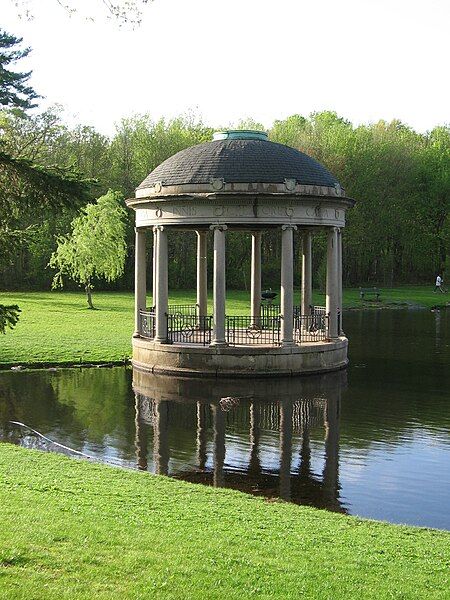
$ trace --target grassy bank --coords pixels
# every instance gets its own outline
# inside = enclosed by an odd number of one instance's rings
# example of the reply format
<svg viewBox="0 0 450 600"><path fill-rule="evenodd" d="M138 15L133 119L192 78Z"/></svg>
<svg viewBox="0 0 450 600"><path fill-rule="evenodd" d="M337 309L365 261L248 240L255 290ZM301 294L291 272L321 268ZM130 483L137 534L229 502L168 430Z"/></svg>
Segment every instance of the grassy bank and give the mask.
<svg viewBox="0 0 450 600"><path fill-rule="evenodd" d="M94 295L94 303L99 310L93 311L88 310L83 293L39 292L9 292L0 294L0 303L9 304L18 303L22 311L19 322L14 330L0 337L0 365L7 366L21 364L31 364L123 361L130 356L131 345L130 340L134 325L134 302L132 293L111 293L99 292ZM388 308L411 305L418 305L428 307L449 301L449 295L433 294L432 287L406 287L393 289L383 289L381 303L372 301L362 302L359 298L359 289L349 289L344 291L344 307ZM249 314L249 293L242 291L229 291L227 299L227 312L232 315ZM195 292L172 292L171 303L195 303ZM325 301L324 294L315 291L314 303L323 305Z"/></svg>
<svg viewBox="0 0 450 600"><path fill-rule="evenodd" d="M271 502L232 491L204 487L137 472L128 471L0 444L0 500L2 508L0 534L0 596L5 599L22 598L68 599L117 598L228 598L373 598L448 598L449 533L373 522L279 502Z"/></svg>

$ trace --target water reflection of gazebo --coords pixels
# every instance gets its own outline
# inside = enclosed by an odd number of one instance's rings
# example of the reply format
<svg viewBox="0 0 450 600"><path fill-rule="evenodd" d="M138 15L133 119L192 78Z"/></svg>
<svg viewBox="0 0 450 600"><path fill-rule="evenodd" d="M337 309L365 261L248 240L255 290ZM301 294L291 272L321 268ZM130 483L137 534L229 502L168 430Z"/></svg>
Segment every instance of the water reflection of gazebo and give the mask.
<svg viewBox="0 0 450 600"><path fill-rule="evenodd" d="M275 387L267 386L267 381L254 380L253 384L238 385L220 381L218 386L209 381L183 380L144 375L134 372L134 385L136 396L136 448L138 467L143 470L149 469L148 459L151 454L155 473L175 476L188 481L221 487L228 487L267 497L278 497L294 502L322 507L341 512L345 511L339 500L339 418L341 390L346 381L342 373L324 375L311 381L286 380L285 386L278 380L273 380ZM175 471L169 467L171 456L169 437L173 427L177 403L190 404L196 413L196 463ZM233 416L233 411L247 412L250 449L247 466L233 464L233 456L227 456L227 419ZM278 430L278 466L264 467L261 455L261 435ZM312 467L311 432L317 433L321 426L324 432L324 459L321 473L315 473ZM295 457L293 440L299 441L298 466L294 469L292 464ZM213 437L208 456L208 434L211 429ZM153 447L149 448L149 430L153 430ZM270 393L276 390L278 394L270 401Z"/></svg>
<svg viewBox="0 0 450 600"><path fill-rule="evenodd" d="M353 205L336 179L318 162L295 149L268 141L266 133L251 131L230 131L214 135L214 140L182 151L162 163L137 188L135 197L126 203L136 211L135 332L133 339L133 364L138 368L160 373L231 375L285 375L339 369L347 364L347 340L342 330L342 229L345 225L345 211ZM192 305L170 306L168 298L168 238L180 231L194 231L197 239L197 303ZM226 310L226 234L230 230L251 232L251 309L249 315L227 315ZM279 230L281 234L281 253L280 304L261 308L261 242L264 231ZM312 299L312 246L314 234L321 231L327 235L326 306L314 306ZM294 262L293 241L297 231L301 235L302 258L301 302L297 307L294 301ZM146 235L148 230L153 231L153 307L147 308L146 255ZM213 311L208 310L207 291L208 234L213 234Z"/></svg>

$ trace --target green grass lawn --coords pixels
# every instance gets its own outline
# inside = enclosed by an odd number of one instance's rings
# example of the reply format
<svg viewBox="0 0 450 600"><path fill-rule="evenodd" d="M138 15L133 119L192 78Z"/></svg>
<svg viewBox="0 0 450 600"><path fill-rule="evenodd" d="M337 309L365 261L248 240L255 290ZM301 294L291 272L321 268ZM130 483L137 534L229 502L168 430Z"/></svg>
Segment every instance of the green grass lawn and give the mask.
<svg viewBox="0 0 450 600"><path fill-rule="evenodd" d="M129 358L131 350L131 337L134 327L134 302L132 293L115 293L99 292L94 294L94 303L99 310L92 311L87 308L84 294L64 292L9 292L0 294L0 304L18 304L22 310L19 322L15 329L0 337L0 367L21 364L50 364L102 362L118 362ZM409 286L395 289L382 289L382 302L361 302L358 289L349 289L344 291L344 307L384 307L389 308L408 304L429 307L439 303L443 304L449 301L449 295L433 294L432 287ZM227 313L231 315L249 314L249 293L242 291L229 291L227 301ZM195 303L195 291L171 293L171 303ZM315 291L313 303L321 305L325 303L325 295Z"/></svg>
<svg viewBox="0 0 450 600"><path fill-rule="evenodd" d="M98 599L127 598L216 599L271 598L294 599L433 599L448 598L448 579L450 536L448 532L391 525L249 496L230 490L210 488L150 475L0 444L0 598L5 599Z"/></svg>

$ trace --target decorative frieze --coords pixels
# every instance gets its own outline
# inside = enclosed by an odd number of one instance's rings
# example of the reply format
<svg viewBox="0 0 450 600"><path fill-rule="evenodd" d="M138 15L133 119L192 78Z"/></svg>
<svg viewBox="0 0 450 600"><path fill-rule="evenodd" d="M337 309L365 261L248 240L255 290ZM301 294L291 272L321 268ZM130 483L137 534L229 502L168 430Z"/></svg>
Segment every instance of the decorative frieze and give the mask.
<svg viewBox="0 0 450 600"><path fill-rule="evenodd" d="M186 225L208 225L212 223L220 223L252 225L272 225L283 224L287 221L300 225L325 225L343 227L345 223L345 209L340 206L333 205L332 201L325 202L309 201L294 198L290 201L279 202L261 201L255 202L242 200L238 203L219 203L211 201L199 200L188 201L184 204L174 203L168 201L143 203L135 206L136 214L136 225L140 227L161 224Z"/></svg>

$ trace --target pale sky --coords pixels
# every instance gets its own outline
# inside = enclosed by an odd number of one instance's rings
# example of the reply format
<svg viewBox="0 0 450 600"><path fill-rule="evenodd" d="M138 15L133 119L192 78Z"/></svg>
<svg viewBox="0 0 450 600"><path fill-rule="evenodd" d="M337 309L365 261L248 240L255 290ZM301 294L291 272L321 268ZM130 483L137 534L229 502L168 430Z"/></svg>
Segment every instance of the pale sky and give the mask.
<svg viewBox="0 0 450 600"><path fill-rule="evenodd" d="M46 99L40 103L41 109L57 102L65 106L67 119L92 125L109 135L120 118L135 113L149 113L155 120L162 116L170 118L188 111L196 112L207 124L224 127L243 118L251 117L269 127L273 121L297 113L305 115L313 111L333 110L357 124L398 118L422 132L450 121L449 52L450 1L443 0L157 0L145 7L143 24L137 30L121 29L100 15L93 24L82 18L95 6L101 6L101 0L72 0L80 9L80 16L69 17L56 0L28 0L28 5L36 11L32 22L19 18L13 0L0 0L1 27L22 38L34 49L29 58L19 63L20 70L33 69L32 85Z"/></svg>

